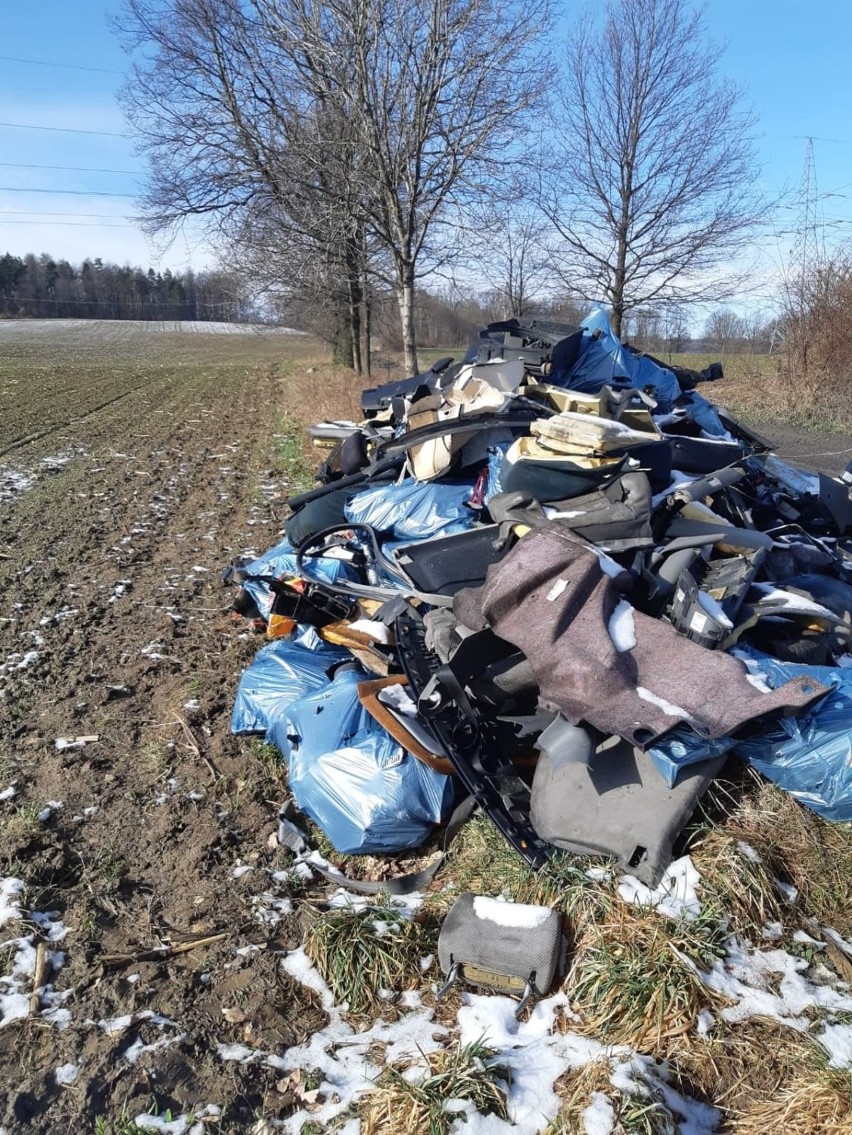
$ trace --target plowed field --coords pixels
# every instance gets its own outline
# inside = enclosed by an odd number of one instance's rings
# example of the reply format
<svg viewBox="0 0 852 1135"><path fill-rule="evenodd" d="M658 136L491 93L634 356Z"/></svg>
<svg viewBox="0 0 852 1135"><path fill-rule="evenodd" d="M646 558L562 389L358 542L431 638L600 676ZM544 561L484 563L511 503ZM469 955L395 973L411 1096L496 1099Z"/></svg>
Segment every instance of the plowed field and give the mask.
<svg viewBox="0 0 852 1135"><path fill-rule="evenodd" d="M0 874L26 884L19 901L32 920L52 911L43 927L52 993L15 1020L14 990L32 978L0 990L0 1101L0 1127L7 1132L83 1132L148 1109L154 1092L161 1110L182 1112L204 1101L227 1106L237 1128L261 1105L268 1073L211 1060L215 1043L246 1036L221 1011L240 1004L260 1043L279 1046L301 1038L324 1017L296 987L286 990L268 949L235 953L243 945L298 944L299 928L276 912L265 871L267 838L274 829L277 769L258 758L258 747L230 738L229 716L236 680L259 642L230 621L217 572L234 554L272 544L281 529L290 450L285 409L298 418L322 403L301 377L298 400L293 375L318 346L292 337L145 334L133 329L55 328L44 334L4 336L0 327L0 794ZM184 943L224 931L226 936L162 962L104 963L104 957ZM73 1084L58 1084L55 1069L67 1065L78 1069ZM158 1045L157 1084L152 1079L146 1045Z"/></svg>

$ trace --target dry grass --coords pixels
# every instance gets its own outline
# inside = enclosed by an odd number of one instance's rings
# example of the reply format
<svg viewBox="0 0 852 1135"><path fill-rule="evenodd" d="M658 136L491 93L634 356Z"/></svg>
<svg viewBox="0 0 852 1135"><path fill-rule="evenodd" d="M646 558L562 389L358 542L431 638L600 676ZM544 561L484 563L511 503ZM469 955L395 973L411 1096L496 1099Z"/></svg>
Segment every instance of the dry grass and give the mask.
<svg viewBox="0 0 852 1135"><path fill-rule="evenodd" d="M607 1043L626 1044L662 1058L689 1043L699 1011L714 1004L714 998L701 979L695 967L708 967L723 951L724 929L712 915L705 914L693 921L665 918L654 912L619 905L613 907L609 917L588 925L581 937L565 985L573 1007L583 1018L578 1030L605 1039Z"/></svg>
<svg viewBox="0 0 852 1135"><path fill-rule="evenodd" d="M573 934L582 925L605 915L615 899L612 883L591 879L585 872L590 862L601 864L600 859L594 861L559 853L554 854L543 868L533 869L512 849L493 824L484 816L477 816L463 828L453 846L448 873L455 884L457 890L434 896L436 904L452 902L459 890L471 890L483 894L504 896L516 902L547 905L559 910L566 915L569 929Z"/></svg>
<svg viewBox="0 0 852 1135"><path fill-rule="evenodd" d="M732 931L742 936L755 936L769 922L783 922L784 914L772 873L757 852L746 842L724 829L712 826L696 839L690 848L690 854L702 880L702 895L711 896L718 908L722 911Z"/></svg>
<svg viewBox="0 0 852 1135"><path fill-rule="evenodd" d="M819 1054L803 1045L799 1061L789 1070L789 1076L769 1093L758 1093L751 1084L750 1090L734 1113L730 1128L732 1135L764 1135L768 1132L778 1132L784 1135L849 1135L852 1130L852 1071L828 1068Z"/></svg>
<svg viewBox="0 0 852 1135"><path fill-rule="evenodd" d="M509 1079L509 1070L495 1061L495 1051L480 1043L463 1046L458 1042L448 1047L425 1056L420 1061L408 1061L390 1065L383 1072L374 1091L361 1104L361 1135L446 1135L459 1118L459 1111L447 1108L448 1101L463 1101L482 1115L494 1115L505 1121L507 1115L504 1085Z"/></svg>
<svg viewBox="0 0 852 1135"><path fill-rule="evenodd" d="M434 947L421 924L404 919L399 911L378 906L371 906L361 912L347 908L319 914L310 922L305 945L306 952L331 989L338 1003L346 1002L350 1013L356 1016L378 1012L387 1005L387 994L416 987L420 978L419 960Z"/></svg>
<svg viewBox="0 0 852 1135"><path fill-rule="evenodd" d="M798 910L845 935L852 933L852 824L831 823L824 820L773 785L753 775L744 786L739 801L734 804L723 824L724 835L731 839L744 841L757 851L765 865L765 875L790 883L799 891ZM715 875L717 887L722 884L724 865L720 863ZM772 910L764 881L762 901L767 910Z"/></svg>

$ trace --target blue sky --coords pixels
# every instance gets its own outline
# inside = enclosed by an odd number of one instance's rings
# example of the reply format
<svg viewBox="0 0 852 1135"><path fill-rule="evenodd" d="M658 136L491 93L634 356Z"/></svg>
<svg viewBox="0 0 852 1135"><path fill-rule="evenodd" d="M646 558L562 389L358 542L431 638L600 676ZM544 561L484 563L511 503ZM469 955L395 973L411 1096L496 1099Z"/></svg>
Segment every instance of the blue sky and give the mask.
<svg viewBox="0 0 852 1135"><path fill-rule="evenodd" d="M794 189L800 179L807 135L814 136L817 181L825 217L829 237L852 232L852 3L831 0L710 0L705 18L711 37L728 45L720 70L743 86L758 117L757 142L763 167L762 186L773 197L784 185ZM88 255L121 262L200 267L214 259L202 240L181 237L167 250L153 246L132 222L133 196L140 189L142 164L127 137L0 126L0 252L45 251L77 261ZM1 0L0 56L102 69L87 71L0 59L0 122L124 134L125 126L115 98L127 62L110 29L103 0L31 0L24 4ZM765 242L763 262L766 272L794 239L788 233L795 221L795 209L779 210L776 236ZM109 173L24 168L23 163L130 171ZM579 6L565 5L567 21Z"/></svg>

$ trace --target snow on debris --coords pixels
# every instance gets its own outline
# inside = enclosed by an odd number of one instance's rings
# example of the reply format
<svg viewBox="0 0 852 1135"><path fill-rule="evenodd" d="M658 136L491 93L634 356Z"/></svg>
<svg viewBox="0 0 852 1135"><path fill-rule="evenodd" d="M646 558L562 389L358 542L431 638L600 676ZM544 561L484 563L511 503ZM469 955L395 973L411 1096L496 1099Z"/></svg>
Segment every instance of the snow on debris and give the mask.
<svg viewBox="0 0 852 1135"><path fill-rule="evenodd" d="M852 1069L852 1024L829 1024L824 1027L820 1033L815 1034L815 1038L829 1055L829 1067L841 1069Z"/></svg>
<svg viewBox="0 0 852 1135"><path fill-rule="evenodd" d="M54 1071L56 1083L63 1086L69 1086L75 1083L79 1074L79 1070L78 1066L72 1063L67 1063L57 1067Z"/></svg>
<svg viewBox="0 0 852 1135"><path fill-rule="evenodd" d="M632 606L627 600L622 598L616 606L608 622L608 633L616 649L620 654L634 649L637 643L634 619L634 610Z"/></svg>
<svg viewBox="0 0 852 1135"><path fill-rule="evenodd" d="M547 907L509 902L483 896L476 896L473 901L473 910L478 919L490 922L504 928L520 928L532 930L540 926L550 917L551 911Z"/></svg>

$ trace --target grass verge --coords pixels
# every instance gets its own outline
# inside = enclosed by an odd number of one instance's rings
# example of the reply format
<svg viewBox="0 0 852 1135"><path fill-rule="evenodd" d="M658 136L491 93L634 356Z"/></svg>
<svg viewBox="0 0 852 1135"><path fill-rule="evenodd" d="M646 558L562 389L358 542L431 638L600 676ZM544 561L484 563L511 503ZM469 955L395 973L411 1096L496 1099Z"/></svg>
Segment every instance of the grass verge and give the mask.
<svg viewBox="0 0 852 1135"><path fill-rule="evenodd" d="M506 1120L507 1116L504 1085L509 1075L508 1070L495 1061L495 1052L480 1042L464 1046L457 1042L451 1046L423 1057L421 1062L407 1062L389 1065L379 1078L376 1088L362 1103L362 1135L446 1135L467 1109Z"/></svg>

